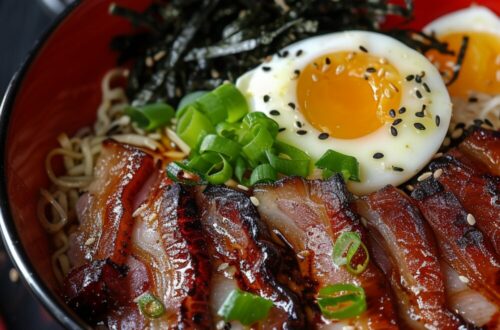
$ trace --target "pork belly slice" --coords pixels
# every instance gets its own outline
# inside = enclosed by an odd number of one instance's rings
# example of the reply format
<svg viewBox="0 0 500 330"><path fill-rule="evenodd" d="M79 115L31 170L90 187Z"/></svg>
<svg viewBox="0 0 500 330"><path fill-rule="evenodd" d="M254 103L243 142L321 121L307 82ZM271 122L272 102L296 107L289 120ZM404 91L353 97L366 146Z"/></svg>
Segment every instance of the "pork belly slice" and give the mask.
<svg viewBox="0 0 500 330"><path fill-rule="evenodd" d="M458 147L462 152L476 161L481 163L486 166L491 174L498 176L500 176L500 131L496 131L479 128L475 130L468 136L465 139Z"/></svg>
<svg viewBox="0 0 500 330"><path fill-rule="evenodd" d="M359 275L352 275L343 267L338 267L333 263L332 254L333 242L344 232L355 232L359 234L363 242L367 245L367 238L366 233L360 222L360 218L350 209L351 197L346 188L344 181L338 174L326 181L315 180L311 181L296 177L285 178L273 184L267 184L257 185L254 190L254 195L259 201L258 210L270 229L287 243L295 253L303 277L314 284L310 289L315 297L321 287L339 283L349 283L362 286L366 293L368 310L360 316L353 319L333 321L316 316L315 321L317 326L327 329L341 329L345 326L354 326L360 329L389 329L396 328L396 317L387 283L379 269L371 261L363 273Z"/></svg>
<svg viewBox="0 0 500 330"><path fill-rule="evenodd" d="M210 329L212 325L212 319L209 309L211 267L206 249L206 243L198 216L193 192L189 187L174 183L168 179L160 177L158 181L153 187L147 200L134 212L136 224L133 235L131 253L148 266L152 278L150 292L164 304L166 312L163 316L157 319L146 320L147 326L152 329Z"/></svg>
<svg viewBox="0 0 500 330"><path fill-rule="evenodd" d="M479 293L498 308L500 301L500 261L491 243L476 226L468 223L467 218L467 213L453 193L444 190L441 184L431 177L419 184L412 194L421 212L432 228L437 239L442 258L459 276L469 287ZM483 326L475 320L467 320L476 325Z"/></svg>
<svg viewBox="0 0 500 330"><path fill-rule="evenodd" d="M209 186L205 189L199 189L197 196L198 205L201 212L201 220L208 244L208 248L214 266L215 276L212 301L214 314L231 290L237 287L244 291L250 292L272 301L274 305L267 320L259 322L259 326L264 329L278 328L283 329L305 329L306 325L303 311L298 297L282 283L278 281L277 277L280 272L282 259L281 252L272 241L265 225L260 219L255 207L247 196L243 193L224 186ZM232 328L238 327L238 324L232 324Z"/></svg>
<svg viewBox="0 0 500 330"><path fill-rule="evenodd" d="M454 150L443 157L431 163L430 168L433 172L441 170L442 174L437 179L446 190L452 192L466 211L473 215L474 219L472 220L493 245L497 253L500 253L500 177L484 174L481 168L476 167L475 164L470 161L458 150Z"/></svg>
<svg viewBox="0 0 500 330"><path fill-rule="evenodd" d="M133 221L132 215L136 203L136 199L152 174L156 172L153 158L149 155L137 148L110 140L103 141L102 152L94 169L95 179L89 187L89 192L80 198L78 209L80 224L76 232L71 235L71 249L70 254L74 266L81 266L85 261L109 259L116 264L120 265L125 263L128 254L130 238L132 233Z"/></svg>
<svg viewBox="0 0 500 330"><path fill-rule="evenodd" d="M410 329L457 329L461 324L460 320L447 309L445 287L438 257L438 252L431 230L419 212L418 208L410 198L399 190L392 186L388 186L356 201L357 210L359 214L365 218L369 229L370 238L374 241L371 246L375 251L373 257L389 280L398 303L398 311L401 319Z"/></svg>

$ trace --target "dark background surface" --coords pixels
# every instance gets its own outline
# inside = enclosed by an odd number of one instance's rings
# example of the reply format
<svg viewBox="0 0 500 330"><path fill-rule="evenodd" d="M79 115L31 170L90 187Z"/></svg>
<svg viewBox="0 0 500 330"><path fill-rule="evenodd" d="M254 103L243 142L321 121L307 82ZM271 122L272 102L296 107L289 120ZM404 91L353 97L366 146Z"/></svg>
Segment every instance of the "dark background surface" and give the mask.
<svg viewBox="0 0 500 330"><path fill-rule="evenodd" d="M24 60L38 38L50 24L55 16L38 0L0 0L0 92L2 96L12 76ZM10 330L19 329L60 329L60 327L36 300L28 290L21 279L16 279L16 273L0 241L0 330L6 327Z"/></svg>

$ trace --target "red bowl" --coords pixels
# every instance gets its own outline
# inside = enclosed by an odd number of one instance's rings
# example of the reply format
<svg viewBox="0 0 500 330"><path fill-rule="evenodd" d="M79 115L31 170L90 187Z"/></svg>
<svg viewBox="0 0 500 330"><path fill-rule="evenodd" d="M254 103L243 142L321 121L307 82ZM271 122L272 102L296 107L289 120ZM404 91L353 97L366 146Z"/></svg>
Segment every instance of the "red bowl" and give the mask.
<svg viewBox="0 0 500 330"><path fill-rule="evenodd" d="M20 70L13 78L3 100L0 110L0 176L0 226L3 238L8 251L29 287L48 309L65 327L73 329L86 327L85 323L66 307L57 294L57 286L51 267L49 244L47 236L36 218L36 207L40 188L50 185L44 170L44 159L49 150L55 146L57 135L62 132L73 133L80 127L91 124L95 119L95 113L100 100L100 81L105 72L116 64L116 54L109 49L109 41L114 35L130 31L131 27L125 20L107 15L109 4L113 2L139 9L146 7L150 1L126 0L89 0L79 2L67 10L37 44ZM445 13L469 6L472 1L464 0L445 1L415 0L415 20L410 26L417 29ZM500 2L496 0L475 0L474 3L486 5L500 14ZM391 20L390 25L399 23Z"/></svg>

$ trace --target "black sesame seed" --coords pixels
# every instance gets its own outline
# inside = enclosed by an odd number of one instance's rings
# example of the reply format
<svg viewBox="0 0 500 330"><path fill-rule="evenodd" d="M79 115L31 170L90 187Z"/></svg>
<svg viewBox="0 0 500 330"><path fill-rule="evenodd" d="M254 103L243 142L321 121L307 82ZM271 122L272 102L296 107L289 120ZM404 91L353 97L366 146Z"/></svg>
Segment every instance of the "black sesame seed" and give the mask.
<svg viewBox="0 0 500 330"><path fill-rule="evenodd" d="M267 72L271 70L271 67L267 66L264 66L262 67L263 71Z"/></svg>
<svg viewBox="0 0 500 330"><path fill-rule="evenodd" d="M426 129L424 125L420 123L414 123L414 127L419 130L424 130Z"/></svg>
<svg viewBox="0 0 500 330"><path fill-rule="evenodd" d="M299 135L303 135L307 134L307 131L305 130L298 130L297 133Z"/></svg>
<svg viewBox="0 0 500 330"><path fill-rule="evenodd" d="M375 159L380 159L384 157L384 154L379 152L378 152L374 154L373 157Z"/></svg>
<svg viewBox="0 0 500 330"><path fill-rule="evenodd" d="M303 49L302 51L301 49L297 51L296 54L297 57L301 56L303 53Z"/></svg>
<svg viewBox="0 0 500 330"><path fill-rule="evenodd" d="M425 115L423 111L419 111L421 112L416 112L415 115L416 117L423 118L424 116Z"/></svg>
<svg viewBox="0 0 500 330"><path fill-rule="evenodd" d="M397 119L396 118L392 124L394 126L396 126L402 122L402 119L400 118Z"/></svg>
<svg viewBox="0 0 500 330"><path fill-rule="evenodd" d="M281 113L277 110L271 110L270 113L270 115L277 116L281 115L279 114Z"/></svg>
<svg viewBox="0 0 500 330"><path fill-rule="evenodd" d="M270 96L268 95L264 95L263 100L263 101L267 103L270 99Z"/></svg>
<svg viewBox="0 0 500 330"><path fill-rule="evenodd" d="M428 85L424 82L423 85L424 89L429 93L431 93L431 91Z"/></svg>
<svg viewBox="0 0 500 330"><path fill-rule="evenodd" d="M454 128L454 129L465 128L465 123L459 122L461 123L457 123Z"/></svg>
<svg viewBox="0 0 500 330"><path fill-rule="evenodd" d="M286 128L280 128L279 127L278 132L282 132L286 130Z"/></svg>
<svg viewBox="0 0 500 330"><path fill-rule="evenodd" d="M420 77L422 78L425 77L426 73L425 71L421 71Z"/></svg>
<svg viewBox="0 0 500 330"><path fill-rule="evenodd" d="M491 127L495 126L493 124L489 119L485 118L484 121L485 124Z"/></svg>
<svg viewBox="0 0 500 330"><path fill-rule="evenodd" d="M328 138L329 138L329 134L327 133L323 133L325 132L321 133L318 135L318 137L320 140L324 140Z"/></svg>
<svg viewBox="0 0 500 330"><path fill-rule="evenodd" d="M470 103L474 103L478 102L478 98L474 96L470 96L472 97L469 97L468 102Z"/></svg>
<svg viewBox="0 0 500 330"><path fill-rule="evenodd" d="M397 136L398 134L398 133L397 129L393 126L392 125L390 129L392 136Z"/></svg>
<svg viewBox="0 0 500 330"><path fill-rule="evenodd" d="M289 105L288 106L293 109L296 109L296 107L295 103L291 102L287 104Z"/></svg>
<svg viewBox="0 0 500 330"><path fill-rule="evenodd" d="M420 91L418 90L417 89L415 93L416 95L419 99L422 98L422 95Z"/></svg>
<svg viewBox="0 0 500 330"><path fill-rule="evenodd" d="M483 124L483 120L479 119L474 119L473 121L476 126L479 126Z"/></svg>
<svg viewBox="0 0 500 330"><path fill-rule="evenodd" d="M397 172L403 172L404 170L403 168L395 166L392 166L392 169Z"/></svg>
<svg viewBox="0 0 500 330"><path fill-rule="evenodd" d="M373 67L369 67L365 70L369 73L373 73L377 71L377 69Z"/></svg>
<svg viewBox="0 0 500 330"><path fill-rule="evenodd" d="M407 81L409 81L413 80L415 76L413 75L408 75L406 78Z"/></svg>
<svg viewBox="0 0 500 330"><path fill-rule="evenodd" d="M300 74L300 70L296 69L298 70L294 70L294 74L297 76L301 75Z"/></svg>
<svg viewBox="0 0 500 330"><path fill-rule="evenodd" d="M331 63L331 61L329 57L326 57L325 59L325 63L328 65L332 64Z"/></svg>
<svg viewBox="0 0 500 330"><path fill-rule="evenodd" d="M417 83L421 83L422 81L422 77L418 75L416 75L415 80Z"/></svg>
<svg viewBox="0 0 500 330"><path fill-rule="evenodd" d="M421 111L424 112L426 109L426 104L423 104L422 107Z"/></svg>
<svg viewBox="0 0 500 330"><path fill-rule="evenodd" d="M300 121L296 121L296 125L299 129L300 128L302 127L302 123Z"/></svg>
<svg viewBox="0 0 500 330"><path fill-rule="evenodd" d="M435 120L436 126L439 127L440 125L440 116L438 115L436 115Z"/></svg>
<svg viewBox="0 0 500 330"><path fill-rule="evenodd" d="M405 107L401 107L398 111L399 114L402 114L406 112L406 108Z"/></svg>
<svg viewBox="0 0 500 330"><path fill-rule="evenodd" d="M359 48L360 50L366 53L368 53L368 51L364 46L360 45Z"/></svg>
<svg viewBox="0 0 500 330"><path fill-rule="evenodd" d="M396 117L396 113L394 109L391 109L389 112L390 117L395 118Z"/></svg>

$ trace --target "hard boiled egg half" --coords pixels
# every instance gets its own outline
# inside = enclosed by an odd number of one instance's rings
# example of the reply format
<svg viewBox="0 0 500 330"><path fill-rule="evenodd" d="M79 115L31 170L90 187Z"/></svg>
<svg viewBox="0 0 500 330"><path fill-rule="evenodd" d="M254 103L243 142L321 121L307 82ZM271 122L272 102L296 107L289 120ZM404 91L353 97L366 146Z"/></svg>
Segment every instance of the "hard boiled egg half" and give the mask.
<svg viewBox="0 0 500 330"><path fill-rule="evenodd" d="M451 115L451 102L445 86L438 71L424 56L392 38L378 33L358 31L346 31L306 39L289 46L273 56L270 60L239 78L236 84L246 97L252 111L260 111L277 121L281 128L278 139L306 151L315 162L329 149L355 157L360 165L360 182L349 181L348 186L355 194L366 194L377 190L389 184L398 185L404 182L420 171L439 148L445 136Z"/></svg>

